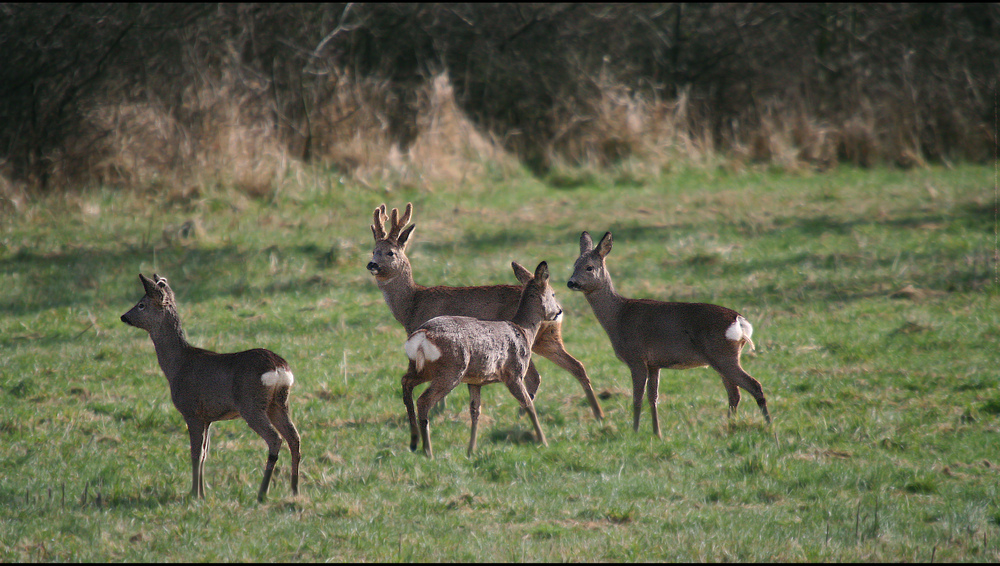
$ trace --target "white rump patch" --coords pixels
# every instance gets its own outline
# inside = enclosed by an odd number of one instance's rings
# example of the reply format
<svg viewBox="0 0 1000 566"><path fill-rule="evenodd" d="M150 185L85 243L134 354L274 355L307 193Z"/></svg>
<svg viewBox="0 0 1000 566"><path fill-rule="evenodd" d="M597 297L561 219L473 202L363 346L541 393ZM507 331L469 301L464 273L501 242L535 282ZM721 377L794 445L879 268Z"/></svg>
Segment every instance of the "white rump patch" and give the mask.
<svg viewBox="0 0 1000 566"><path fill-rule="evenodd" d="M725 335L726 338L733 341L738 341L742 338L743 334L743 329L738 318L734 323L727 328Z"/></svg>
<svg viewBox="0 0 1000 566"><path fill-rule="evenodd" d="M291 371L283 368L280 368L264 373L261 377L262 384L268 387L283 386L292 386L294 382L294 377Z"/></svg>
<svg viewBox="0 0 1000 566"><path fill-rule="evenodd" d="M732 325L727 328L725 335L726 338L733 341L737 341L744 340L751 345L751 349L755 350L755 346L751 338L753 332L753 328L750 322L742 316L737 316L737 318Z"/></svg>
<svg viewBox="0 0 1000 566"><path fill-rule="evenodd" d="M404 344L404 349L409 359L413 360L416 364L417 372L422 371L425 361L435 361L441 357L441 352L426 336L426 331L422 330L418 330L412 334Z"/></svg>

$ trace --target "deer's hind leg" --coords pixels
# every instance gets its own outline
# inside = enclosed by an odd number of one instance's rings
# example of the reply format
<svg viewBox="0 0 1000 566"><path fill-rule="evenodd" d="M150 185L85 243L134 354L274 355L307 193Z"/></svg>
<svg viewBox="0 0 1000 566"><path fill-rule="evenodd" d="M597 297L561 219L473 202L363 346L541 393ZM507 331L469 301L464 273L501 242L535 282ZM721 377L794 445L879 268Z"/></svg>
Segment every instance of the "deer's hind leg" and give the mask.
<svg viewBox="0 0 1000 566"><path fill-rule="evenodd" d="M293 495L297 495L298 491L300 456L300 436L294 424L290 419L288 400L289 388L285 387L275 393L275 396L268 408L267 414L271 423L278 431L288 444L292 462L291 477L291 491Z"/></svg>
<svg viewBox="0 0 1000 566"><path fill-rule="evenodd" d="M768 411L766 401L761 384L741 367L738 355L720 360L712 361L711 366L721 375L729 397L730 413L735 412L741 396L736 386L741 387L753 396L767 422L772 422Z"/></svg>
<svg viewBox="0 0 1000 566"><path fill-rule="evenodd" d="M278 459L282 441L281 437L271 422L264 410L255 408L249 411L241 411L241 415L250 427L255 432L264 439L268 447L268 456L261 485L258 494L258 501L263 502L267 493L275 465Z"/></svg>
<svg viewBox="0 0 1000 566"><path fill-rule="evenodd" d="M431 408L448 394L459 382L458 373L455 373L454 378L440 379L434 379L417 400L417 417L419 420L420 432L423 444L424 452L429 458L433 458L432 447L429 434L429 412Z"/></svg>
<svg viewBox="0 0 1000 566"><path fill-rule="evenodd" d="M413 400L413 389L418 385L429 380L421 377L416 373L415 362L410 360L407 371L401 379L403 401L407 411L411 437L410 442L410 451L416 451L419 437L419 430L416 413Z"/></svg>

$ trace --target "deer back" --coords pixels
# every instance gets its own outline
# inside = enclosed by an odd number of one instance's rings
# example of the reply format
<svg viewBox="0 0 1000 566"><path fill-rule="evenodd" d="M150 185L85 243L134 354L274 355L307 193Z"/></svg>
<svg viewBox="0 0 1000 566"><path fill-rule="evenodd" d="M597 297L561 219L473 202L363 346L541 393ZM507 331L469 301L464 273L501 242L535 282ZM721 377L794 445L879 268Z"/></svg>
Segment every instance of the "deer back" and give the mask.
<svg viewBox="0 0 1000 566"><path fill-rule="evenodd" d="M731 309L713 304L668 302L645 299L631 299L620 296L615 290L605 259L612 249L613 240L609 231L595 247L587 232L582 232L580 242L580 254L574 265L574 272L567 284L570 288L584 293L596 316L608 335L617 356L626 361L643 361L651 365L673 368L698 367L707 364L713 353L733 348L733 344L725 339L727 329L735 323L739 314Z"/></svg>

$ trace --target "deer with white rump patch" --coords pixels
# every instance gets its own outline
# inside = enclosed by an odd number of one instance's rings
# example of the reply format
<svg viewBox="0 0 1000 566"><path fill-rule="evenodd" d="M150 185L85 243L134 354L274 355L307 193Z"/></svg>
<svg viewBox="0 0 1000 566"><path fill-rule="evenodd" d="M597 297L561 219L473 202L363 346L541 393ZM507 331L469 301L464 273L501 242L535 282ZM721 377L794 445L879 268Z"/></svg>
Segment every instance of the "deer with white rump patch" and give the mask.
<svg viewBox="0 0 1000 566"><path fill-rule="evenodd" d="M608 231L595 248L589 234L585 230L580 237L580 254L574 265L574 273L567 283L570 289L583 292L595 315L607 334L617 357L627 365L631 372L633 388L633 428L638 432L644 389L648 394L654 434L661 436L657 411L659 372L660 368L683 369L710 366L721 375L728 396L730 416L736 411L741 396L738 387L745 389L754 397L767 422L771 422L761 384L741 368L740 357L744 345L751 344L752 325L736 311L712 304L673 302L624 298L616 292L604 261L612 247L612 235Z"/></svg>
<svg viewBox="0 0 1000 566"><path fill-rule="evenodd" d="M433 459L429 430L429 409L461 383L467 383L470 394L471 432L467 456L475 451L481 402L481 385L502 382L529 415L539 442L547 446L532 400L525 387L524 378L530 362L531 346L543 321L559 321L563 312L550 285L547 265L543 260L532 275L524 275L514 268L523 285L517 310L510 321L486 321L464 316L442 316L431 319L412 332L403 347L415 372L409 372L403 379L403 394L411 429L411 450L416 450L417 436L417 416L425 454ZM412 396L413 387L424 382L431 382L417 402L417 413L415 417Z"/></svg>
<svg viewBox="0 0 1000 566"><path fill-rule="evenodd" d="M159 364L169 383L172 401L185 420L189 432L192 469L192 496L205 497L204 464L209 449L210 427L213 422L241 417L268 445L268 457L258 495L259 502L264 500L284 436L292 456L291 489L293 496L298 494L298 471L300 459L300 437L289 416L289 394L294 378L287 362L275 353L265 349L255 349L234 353L217 353L192 346L187 341L176 309L175 296L166 279L154 274L153 281L140 274L139 278L145 290L145 296L130 310L120 317L123 323L148 331L153 343Z"/></svg>
<svg viewBox="0 0 1000 566"><path fill-rule="evenodd" d="M440 286L425 287L414 282L410 262L405 252L407 244L416 224L406 226L412 215L412 204L408 202L402 218L394 207L388 215L385 203L374 210L371 228L375 241L371 260L367 265L393 315L409 335L429 319L442 315L465 316L494 321L511 320L519 304L521 288L514 285L499 285L460 287ZM532 351L545 357L570 373L579 381L596 419L603 419L603 413L583 364L566 351L561 335L561 321L543 321L531 346ZM540 378L533 361L529 361L524 383L533 399L539 386ZM519 279L532 274L516 263L514 269ZM413 378L411 368L403 378L403 382ZM384 226L386 220L392 220L387 233Z"/></svg>

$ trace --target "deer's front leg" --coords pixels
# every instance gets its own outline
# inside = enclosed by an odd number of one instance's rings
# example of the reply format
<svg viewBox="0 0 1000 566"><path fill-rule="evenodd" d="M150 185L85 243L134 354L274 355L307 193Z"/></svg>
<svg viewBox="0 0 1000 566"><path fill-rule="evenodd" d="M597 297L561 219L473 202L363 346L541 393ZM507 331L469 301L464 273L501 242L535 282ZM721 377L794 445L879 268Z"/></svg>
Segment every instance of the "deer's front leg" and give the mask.
<svg viewBox="0 0 1000 566"><path fill-rule="evenodd" d="M537 441L543 445L548 446L547 441L541 428L533 402L527 392L522 379L510 380L505 378L504 382L510 392L520 404L523 409L527 412L531 420L536 433Z"/></svg>
<svg viewBox="0 0 1000 566"><path fill-rule="evenodd" d="M190 454L192 470L192 485L190 493L192 497L205 498L205 493L203 475L204 458L207 456L207 452L209 425L196 418L186 419L188 428L190 441Z"/></svg>
<svg viewBox="0 0 1000 566"><path fill-rule="evenodd" d="M595 394L589 377L582 363L567 352L561 338L561 326L551 326L547 328L543 326L532 347L533 351L545 357L575 377L582 387L596 419L603 420L603 411ZM533 400L538 386L536 382L532 390L532 380L531 371L534 367L529 367L529 372L525 378L525 384Z"/></svg>
<svg viewBox="0 0 1000 566"><path fill-rule="evenodd" d="M639 428L642 404L647 382L648 374L648 368L644 362L639 361L637 362L629 362L628 365L631 372L633 388L633 429L637 432Z"/></svg>
<svg viewBox="0 0 1000 566"><path fill-rule="evenodd" d="M647 380L647 394L651 412L653 431L658 438L662 438L658 418L658 395L659 373L660 368L657 367L647 366L648 379Z"/></svg>
<svg viewBox="0 0 1000 566"><path fill-rule="evenodd" d="M470 439L466 456L471 457L476 447L478 424L481 406L481 385L468 384L470 399L470 412L471 428Z"/></svg>

